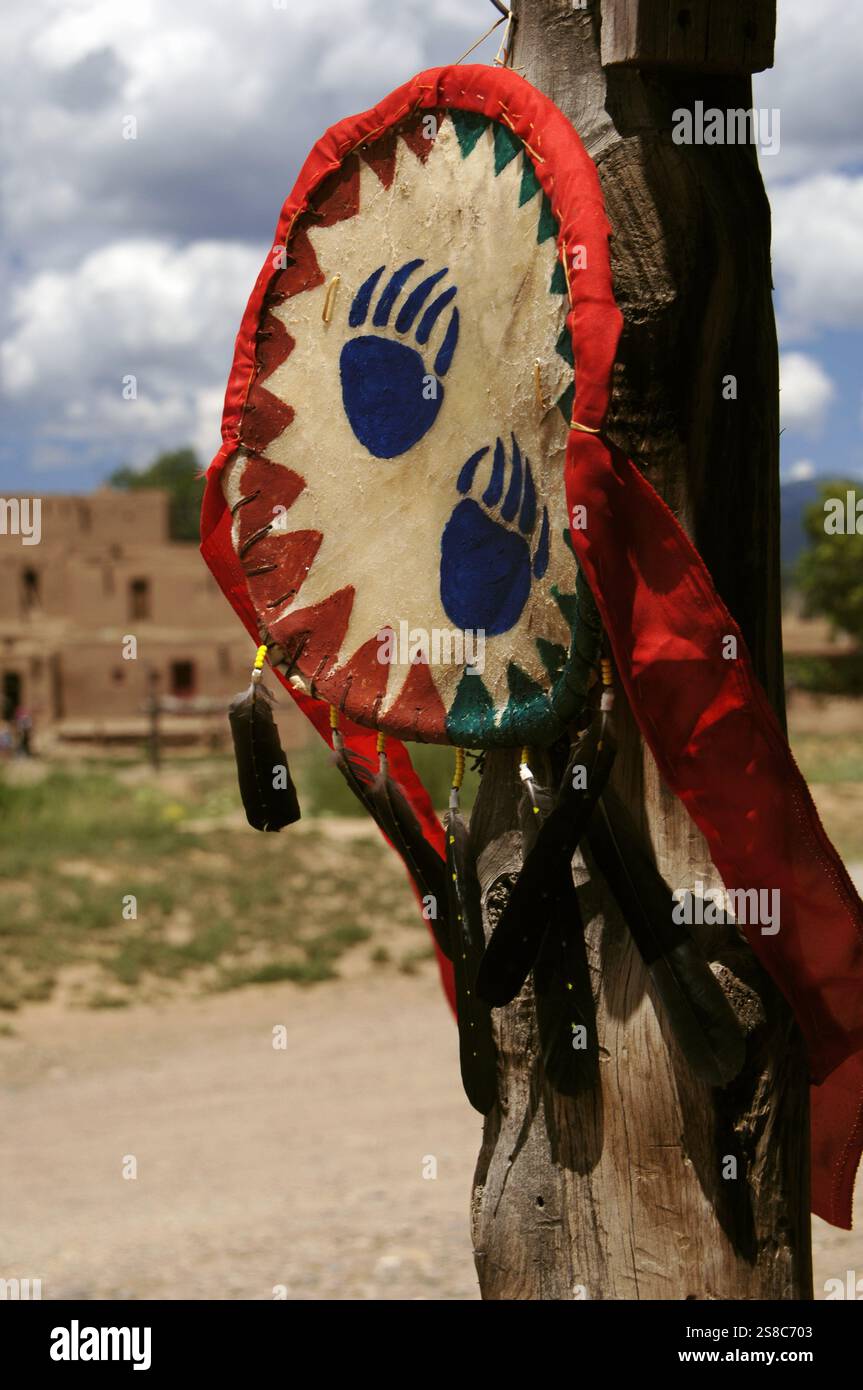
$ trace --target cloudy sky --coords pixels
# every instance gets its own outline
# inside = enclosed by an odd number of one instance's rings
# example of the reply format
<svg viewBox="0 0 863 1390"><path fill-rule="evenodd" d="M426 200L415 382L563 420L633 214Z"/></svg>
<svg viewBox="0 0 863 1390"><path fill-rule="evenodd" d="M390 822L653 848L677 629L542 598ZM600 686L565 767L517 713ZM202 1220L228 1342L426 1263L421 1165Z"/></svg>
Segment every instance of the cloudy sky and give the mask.
<svg viewBox="0 0 863 1390"><path fill-rule="evenodd" d="M191 443L206 464L218 445L220 409L236 328L286 195L310 146L331 122L367 106L422 67L453 61L495 18L488 0L170 0L33 0L28 6L6 7L0 25L5 164L2 171L3 237L0 307L4 428L0 451L0 489L39 493L90 488L120 464L145 465L159 449ZM795 478L821 472L863 474L863 30L851 0L781 0L776 69L756 79L756 102L781 111L781 152L762 161L774 214L774 274L782 350L783 474ZM138 400L123 400L124 375L137 377ZM130 116L137 122L137 139L124 138ZM490 61L497 36L478 55Z"/></svg>

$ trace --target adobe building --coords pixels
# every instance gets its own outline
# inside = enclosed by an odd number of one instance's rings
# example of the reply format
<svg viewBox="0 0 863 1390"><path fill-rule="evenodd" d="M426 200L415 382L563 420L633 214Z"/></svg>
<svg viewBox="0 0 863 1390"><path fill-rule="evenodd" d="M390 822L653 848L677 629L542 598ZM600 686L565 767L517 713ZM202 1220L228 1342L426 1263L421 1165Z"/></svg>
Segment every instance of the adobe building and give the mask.
<svg viewBox="0 0 863 1390"><path fill-rule="evenodd" d="M150 728L149 702L155 689L161 710L160 731L166 742L229 742L226 709L232 695L248 684L255 648L202 559L196 544L169 539L168 494L157 490L120 491L105 488L87 496L42 496L39 543L25 544L26 531L15 522L24 499L0 498L0 697L0 719L10 721L22 707L32 717L36 751L70 743L139 744ZM289 745L302 737L302 721L287 695L279 703L279 724Z"/></svg>

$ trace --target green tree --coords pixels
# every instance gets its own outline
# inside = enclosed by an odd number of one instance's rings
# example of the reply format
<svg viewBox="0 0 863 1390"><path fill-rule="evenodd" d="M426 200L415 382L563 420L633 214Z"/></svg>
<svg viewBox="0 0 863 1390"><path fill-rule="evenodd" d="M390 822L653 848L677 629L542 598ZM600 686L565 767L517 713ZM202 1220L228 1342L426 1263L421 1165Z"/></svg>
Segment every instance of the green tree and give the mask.
<svg viewBox="0 0 863 1390"><path fill-rule="evenodd" d="M824 484L818 501L806 509L804 527L809 538L809 546L799 558L797 575L807 612L823 614L835 626L863 643L863 530L863 517L858 517L854 503L858 501L863 505L863 492L858 481L842 479ZM844 518L847 493L855 494L851 505L852 527L845 526L845 531L837 530L834 518L837 513Z"/></svg>
<svg viewBox="0 0 863 1390"><path fill-rule="evenodd" d="M171 538L175 540L197 540L199 535L199 521L204 482L195 452L190 447L161 454L145 469L140 472L124 466L111 474L107 480L109 486L124 490L135 490L145 488L160 488L169 493L169 526Z"/></svg>

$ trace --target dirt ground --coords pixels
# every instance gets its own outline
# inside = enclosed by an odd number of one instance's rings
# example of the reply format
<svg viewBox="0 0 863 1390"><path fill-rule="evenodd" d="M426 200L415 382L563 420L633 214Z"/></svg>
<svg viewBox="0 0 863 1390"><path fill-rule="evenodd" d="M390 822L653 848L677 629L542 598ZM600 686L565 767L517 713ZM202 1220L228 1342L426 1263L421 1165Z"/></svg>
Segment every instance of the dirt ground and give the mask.
<svg viewBox="0 0 863 1390"><path fill-rule="evenodd" d="M44 1298L334 1299L477 1299L468 1228L468 1199L482 1123L462 1097L458 1080L456 1035L432 968L415 975L371 974L305 990L285 984L114 1012L69 1011L51 1004L32 1006L16 1016L14 1035L0 1039L5 1121L1 1139L0 1276L41 1278ZM823 1297L824 1279L863 1269L863 1235L838 1232L815 1221L816 1296ZM274 1048L274 1031L284 1027L285 1048Z"/></svg>

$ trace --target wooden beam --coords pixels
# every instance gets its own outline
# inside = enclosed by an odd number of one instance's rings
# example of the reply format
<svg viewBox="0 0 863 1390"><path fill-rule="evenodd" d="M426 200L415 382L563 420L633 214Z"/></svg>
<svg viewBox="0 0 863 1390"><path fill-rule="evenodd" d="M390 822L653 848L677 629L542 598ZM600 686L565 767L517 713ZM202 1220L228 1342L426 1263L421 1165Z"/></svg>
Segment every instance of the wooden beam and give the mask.
<svg viewBox="0 0 863 1390"><path fill-rule="evenodd" d="M621 66L648 68L665 67L682 71L748 75L773 65L777 0L601 0L601 62L604 67Z"/></svg>
<svg viewBox="0 0 863 1390"><path fill-rule="evenodd" d="M781 997L735 927L694 931L749 1038L747 1063L725 1090L711 1090L694 1077L672 1037L630 933L589 859L577 855L573 865L596 1000L600 1080L594 1090L570 1101L554 1093L543 1074L531 984L494 1016L500 1063L500 1103L486 1119L472 1200L472 1232L481 1292L486 1299L798 1299L811 1297L807 1068L800 1036ZM668 68L650 74L601 66L598 9L575 10L570 0L515 0L517 20L512 64L569 117L597 165L612 231L612 264L617 301L625 317L607 432L641 467L696 541L722 594L742 627L755 665L781 716L782 704L778 543L778 362L771 295L769 208L751 146L678 146L671 139L672 112L698 98L735 109L752 103L749 77L693 77ZM682 806L664 787L619 694L615 785L651 840L661 872L672 887L720 882L704 843ZM493 926L520 865L518 753L489 751L470 827L479 858L487 931ZM733 401L723 395L723 380L731 373L738 386ZM537 761L536 774L550 780L554 771Z"/></svg>

